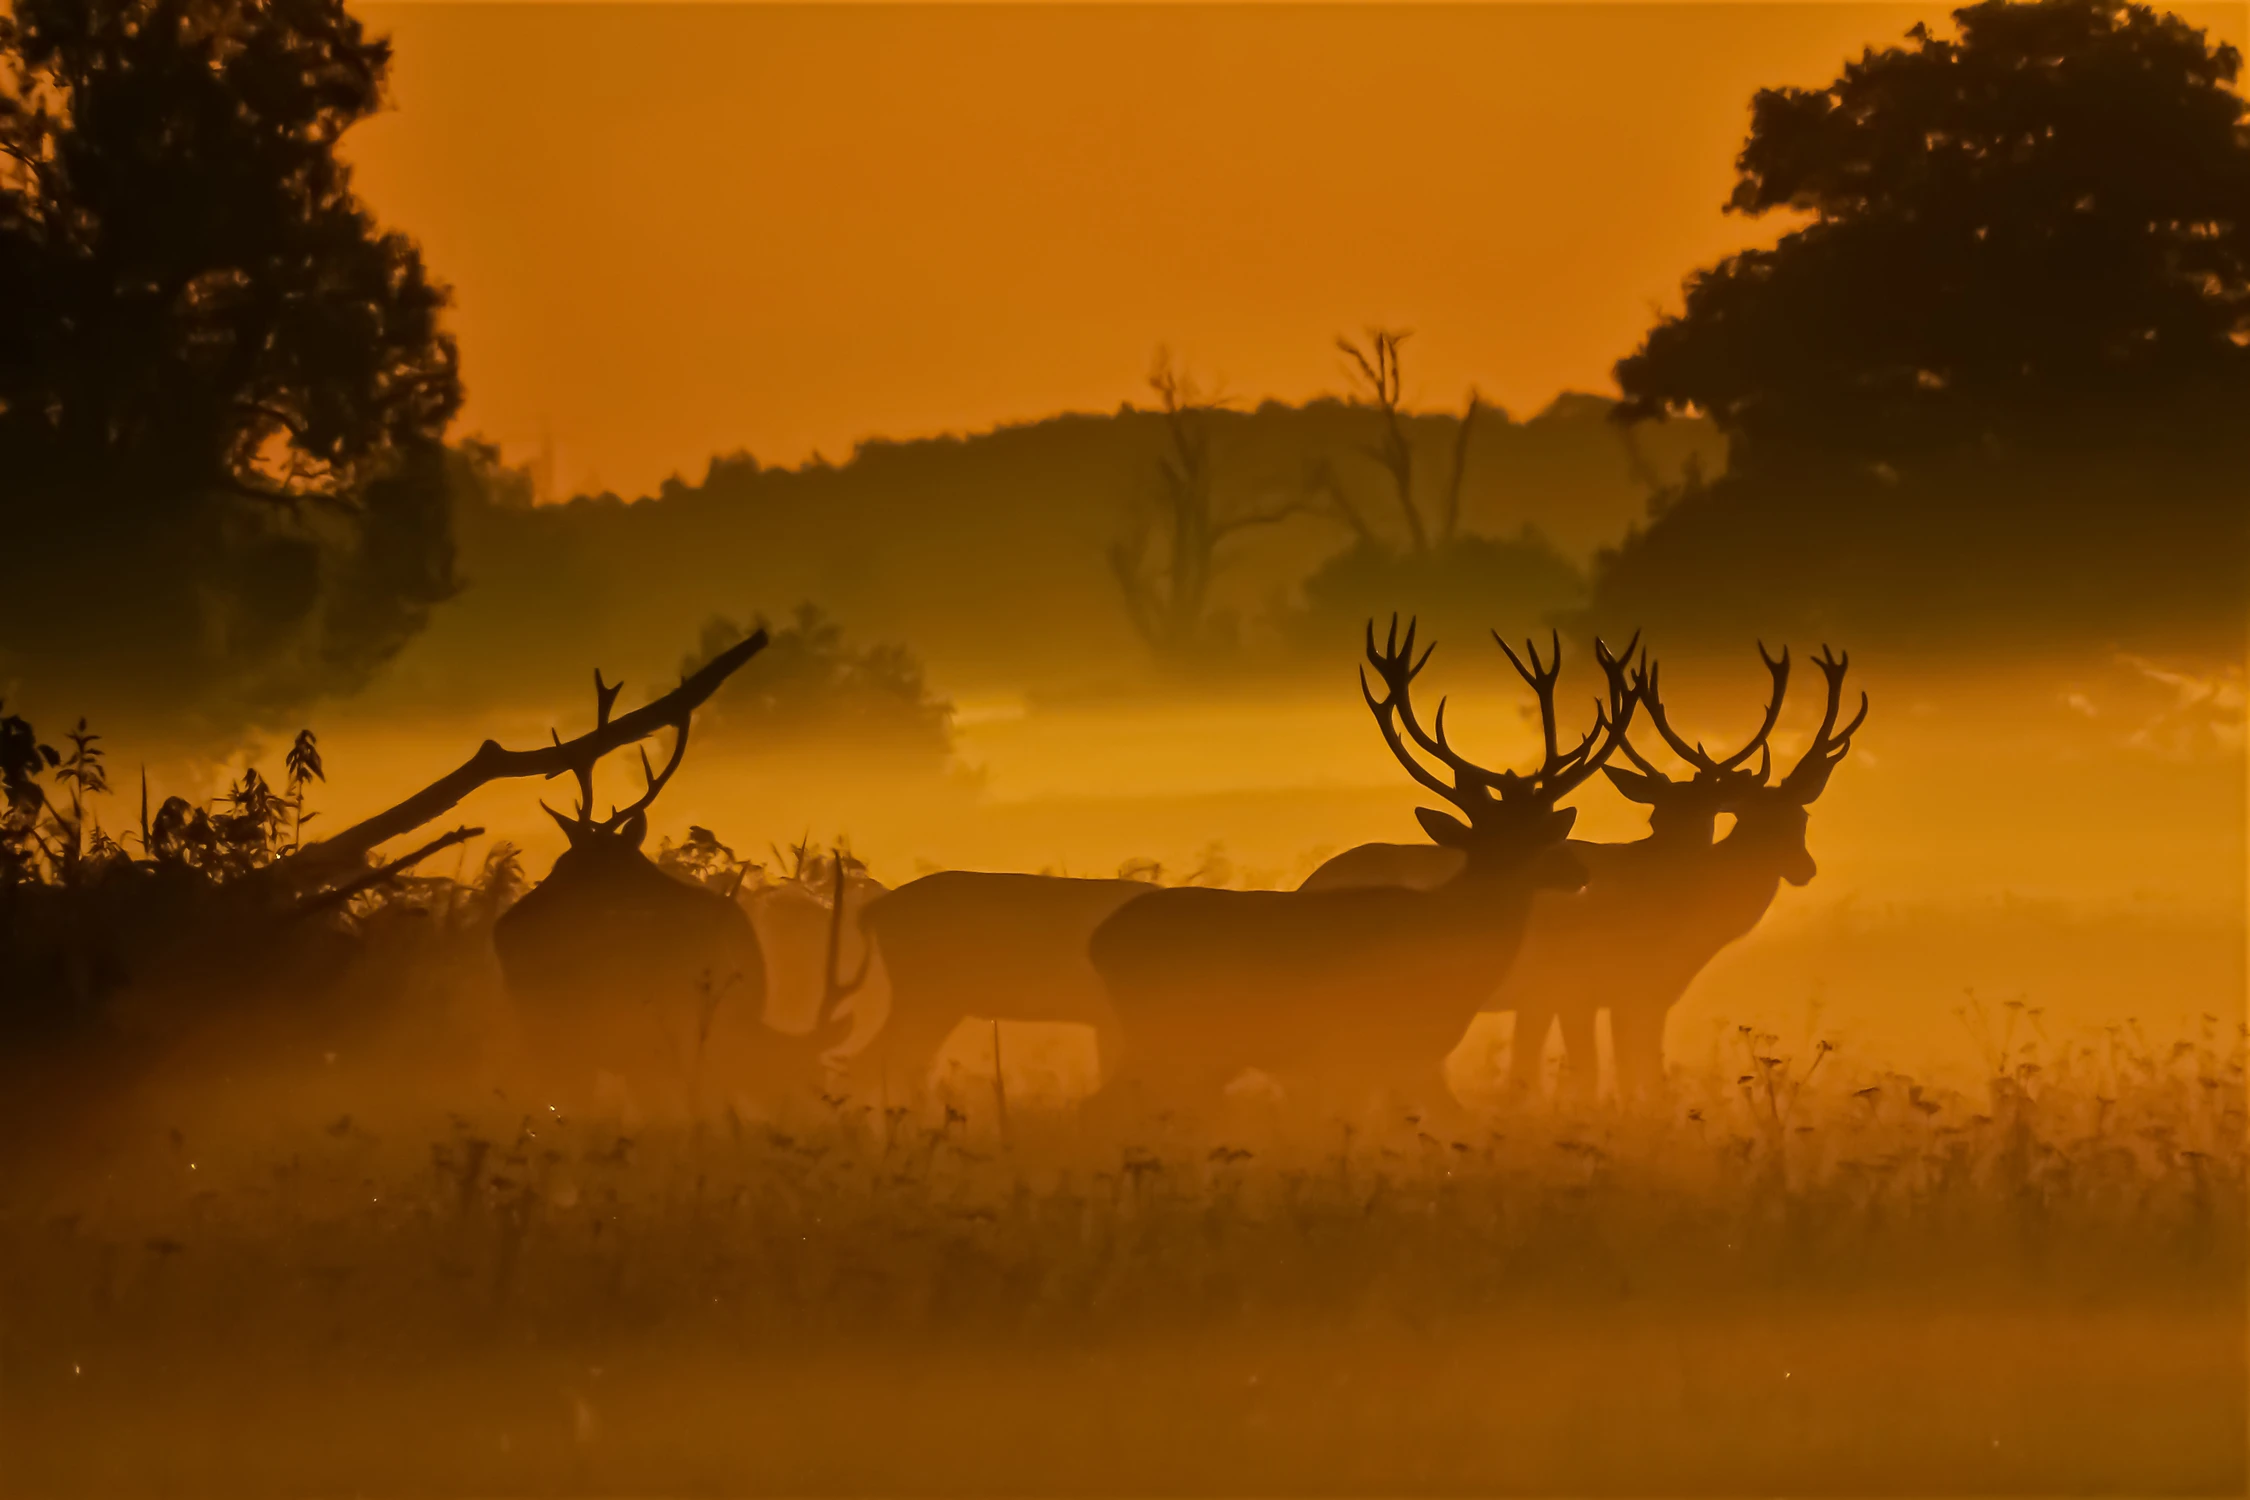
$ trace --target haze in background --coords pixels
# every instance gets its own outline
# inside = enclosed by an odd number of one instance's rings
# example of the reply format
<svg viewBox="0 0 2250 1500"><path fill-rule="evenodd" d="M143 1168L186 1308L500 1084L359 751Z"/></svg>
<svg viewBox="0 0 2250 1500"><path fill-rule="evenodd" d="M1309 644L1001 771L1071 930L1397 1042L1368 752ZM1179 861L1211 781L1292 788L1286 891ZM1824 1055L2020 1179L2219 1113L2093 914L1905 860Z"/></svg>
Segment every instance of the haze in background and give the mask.
<svg viewBox="0 0 2250 1500"><path fill-rule="evenodd" d="M949 7L389 4L365 9L396 41L395 108L347 139L363 191L453 285L469 395L463 423L526 462L552 442L548 497L607 488L632 496L740 447L773 464L844 454L858 439L960 431L1137 399L1151 349L1162 341L1240 395L1296 400L1343 388L1332 336L1374 322L1414 328L1407 404L1455 408L1469 384L1524 417L1566 388L1600 392L1688 270L1785 228L1721 215L1756 88L1831 79L1840 60L1947 17L1944 5ZM2181 6L2183 17L2238 45L2249 32L2241 7Z"/></svg>
<svg viewBox="0 0 2250 1500"><path fill-rule="evenodd" d="M463 591L364 696L311 711L332 774L315 799L332 829L427 784L489 737L524 747L587 725L596 665L638 700L669 685L706 623L820 604L862 644L902 644L959 710L952 763L904 775L704 730L653 817L654 838L705 825L754 858L772 842L845 837L891 883L934 865L1107 873L1138 856L1183 873L1218 848L1238 884L1294 884L1321 854L1366 839L1414 839L1414 789L1381 750L1352 680L1358 620L1265 677L1151 686L1103 553L1164 451L1140 380L1159 341L1253 405L1342 387L1333 336L1374 320L1413 327L1406 404L1430 409L1421 474L1433 484L1471 380L1519 420L1479 424L1464 495L1473 530L1500 538L1534 522L1579 566L1645 511L1649 488L1600 412L1550 399L1565 386L1600 388L1689 269L1778 228L1719 215L1756 87L1829 80L1841 60L1942 12L1904 7L1043 10L400 6L371 13L397 40L397 108L351 137L367 195L458 289L468 418L542 471L544 499L591 487L649 492L673 469L704 477L646 504L463 508ZM1962 1043L1951 1013L1963 995L2072 997L2083 1020L2241 1012L2244 865L2241 678L2128 661L2097 641L2004 658L1942 643L1911 663L1853 631L1839 636L1875 701L1869 727L1813 819L1821 876L1698 983L1693 1018L1801 1023L1811 1000L1893 1033L1894 1053ZM1347 457L1366 410L1272 407L1221 423L1214 467L1228 503L1267 503L1306 458ZM1439 665L1461 734L1498 765L1520 759L1531 737L1481 627L1533 628L1495 610L1447 627ZM1247 541L1216 600L1267 633L1308 571L1346 544L1335 526L1303 517ZM1700 662L1649 621L1681 722L1739 735L1761 682L1747 628ZM102 717L124 792L99 810L106 828L131 826L133 773L146 755L155 793L214 796L249 758L273 771L287 732L226 762L165 763L166 749ZM534 879L561 845L536 803L565 789L508 783L478 793L461 816L523 846ZM1077 409L1102 411L955 443L898 441L792 473L713 457L746 447L764 462ZM1713 438L1677 421L1647 441L1666 479ZM1597 785L1581 831L1630 839L1644 820ZM2187 10L2189 20L2239 41L2240 11ZM1365 460L1342 477L1371 508L1382 493ZM629 799L630 758L617 758L602 793Z"/></svg>

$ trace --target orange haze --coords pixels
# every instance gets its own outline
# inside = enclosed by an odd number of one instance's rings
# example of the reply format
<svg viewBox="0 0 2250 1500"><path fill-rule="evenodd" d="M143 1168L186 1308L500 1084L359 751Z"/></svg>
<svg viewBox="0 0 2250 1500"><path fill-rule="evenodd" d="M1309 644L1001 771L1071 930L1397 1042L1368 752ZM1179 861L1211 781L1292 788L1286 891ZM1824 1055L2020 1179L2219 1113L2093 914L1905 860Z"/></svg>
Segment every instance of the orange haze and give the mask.
<svg viewBox="0 0 2250 1500"><path fill-rule="evenodd" d="M396 43L395 108L352 137L363 189L385 219L415 235L453 286L470 394L465 423L527 461L551 441L554 488L641 491L744 446L769 463L842 456L857 439L969 429L1131 399L1159 342L1243 396L1301 398L1342 385L1331 336L1375 321L1411 327L1409 401L1451 405L1470 384L1522 414L1566 388L1599 390L1688 269L1773 232L1719 213L1757 86L1828 81L1844 58L1946 14L1943 5L1383 7L1061 7L385 4L363 9ZM2239 41L2240 7L2193 14Z"/></svg>

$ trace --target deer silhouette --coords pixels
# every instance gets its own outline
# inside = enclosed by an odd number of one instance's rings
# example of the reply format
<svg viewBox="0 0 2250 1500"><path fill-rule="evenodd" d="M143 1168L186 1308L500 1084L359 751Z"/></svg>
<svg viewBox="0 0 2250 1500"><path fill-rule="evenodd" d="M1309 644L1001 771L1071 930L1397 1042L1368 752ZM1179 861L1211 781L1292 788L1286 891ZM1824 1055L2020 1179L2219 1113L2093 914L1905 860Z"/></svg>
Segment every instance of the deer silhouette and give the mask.
<svg viewBox="0 0 2250 1500"><path fill-rule="evenodd" d="M1749 740L1729 756L1717 757L1673 730L1662 702L1660 666L1650 666L1644 703L1649 723L1692 771L1684 780L1667 776L1622 738L1617 749L1637 770L1605 765L1604 772L1624 797L1649 808L1649 837L1624 844L1572 843L1589 876L1581 892L1538 894L1518 959L1483 1008L1516 1014L1514 1069L1536 1058L1551 1025L1560 1025L1567 1057L1591 1078L1596 1014L1609 1009L1619 1092L1628 1100L1651 1100L1662 1087L1662 1032L1667 1013L1711 959L1757 926L1783 883L1806 885L1816 871L1805 841L1809 812L1866 716L1866 699L1849 725L1837 730L1848 657L1816 657L1828 685L1825 719L1804 756L1778 784L1773 783L1769 740L1781 714L1790 674L1789 652L1774 659L1759 644L1772 687L1762 720ZM1367 845L1347 851L1313 873L1305 888L1337 888L1357 884L1437 885L1456 873L1460 856L1437 846ZM1727 838L1715 839L1721 813L1737 818Z"/></svg>
<svg viewBox="0 0 2250 1500"><path fill-rule="evenodd" d="M643 852L649 808L678 769L687 749L690 719L684 710L669 723L675 737L661 772L640 752L645 791L634 803L597 820L592 814L595 747L570 759L580 798L572 817L540 804L562 829L568 843L547 877L496 921L492 938L509 994L517 1005L541 1080L577 1109L591 1102L580 1081L603 1071L618 1077L635 1098L680 1100L692 1115L707 1084L769 1093L818 1079L818 1058L848 1035L849 1022L818 1024L807 1037L788 1037L762 1024L766 984L763 957L749 916L733 899L662 872ZM596 671L597 744L621 685L607 685Z"/></svg>
<svg viewBox="0 0 2250 1500"><path fill-rule="evenodd" d="M1592 1065L1596 1011L1609 1009L1618 1089L1625 1102L1655 1100L1663 1091L1663 1028L1669 1012L1712 958L1757 927L1784 884L1803 887L1818 873L1807 843L1810 811L1868 715L1865 693L1851 722L1838 729L1849 657L1822 650L1813 662L1824 675L1826 694L1822 720L1809 746L1788 773L1774 782L1768 738L1777 723L1789 676L1789 653L1768 657L1758 646L1772 679L1772 696L1758 731L1740 750L1721 760L1674 731L1663 709L1657 672L1652 668L1647 703L1649 722L1693 774L1675 781L1625 743L1620 748L1637 769L1604 768L1622 795L1650 808L1650 837L1596 856L1585 891L1534 915L1534 934L1496 999L1496 1009L1514 1000L1520 1027L1528 1006L1542 1038L1549 1015L1561 1020L1567 1053ZM1737 820L1725 837L1713 840L1720 812ZM1745 768L1753 752L1761 762L1755 773ZM1630 944L1614 940L1620 930L1634 934Z"/></svg>
<svg viewBox="0 0 2250 1500"><path fill-rule="evenodd" d="M1128 879L1084 879L1001 872L945 871L914 879L870 904L861 917L889 980L890 1014L882 1032L859 1054L863 1081L876 1070L911 1091L925 1083L938 1050L964 1018L1090 1025L1095 1031L1099 1066L1107 1075L1121 1046L1116 1015L1088 957L1088 942L1102 921L1128 902L1158 889L1152 883Z"/></svg>
<svg viewBox="0 0 2250 1500"><path fill-rule="evenodd" d="M1159 890L1124 905L1094 932L1089 955L1116 1008L1128 1041L1124 1072L1135 1084L1186 1099L1209 1099L1244 1069L1260 1069L1307 1103L1349 1104L1353 1092L1377 1089L1441 1115L1453 1112L1441 1063L1516 956L1535 891L1578 889L1587 874L1566 843L1576 812L1556 804L1604 765L1631 725L1646 679L1600 642L1595 648L1608 685L1589 732L1567 752L1559 746L1555 694L1561 662L1559 635L1547 662L1527 643L1528 664L1501 640L1500 647L1537 697L1546 748L1542 764L1530 774L1480 767L1455 751L1445 733L1443 701L1429 731L1420 724L1409 695L1434 646L1415 659L1413 623L1400 643L1396 618L1380 650L1369 622L1365 655L1385 691L1378 698L1361 669L1362 694L1393 754L1416 782L1452 805L1452 814L1423 807L1417 817L1435 842L1460 854L1459 871L1431 889L1385 886L1305 891ZM1423 763L1416 749L1451 773L1449 782Z"/></svg>

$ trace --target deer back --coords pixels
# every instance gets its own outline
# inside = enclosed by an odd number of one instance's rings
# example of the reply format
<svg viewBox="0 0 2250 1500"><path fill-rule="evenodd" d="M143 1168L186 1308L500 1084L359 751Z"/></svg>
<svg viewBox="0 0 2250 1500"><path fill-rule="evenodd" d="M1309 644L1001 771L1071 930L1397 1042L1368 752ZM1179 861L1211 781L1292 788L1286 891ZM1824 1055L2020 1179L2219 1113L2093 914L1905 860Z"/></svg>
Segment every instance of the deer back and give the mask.
<svg viewBox="0 0 2250 1500"><path fill-rule="evenodd" d="M1458 876L1467 861L1464 851L1435 844L1368 843L1351 848L1321 864L1297 888L1302 891L1311 891L1391 886L1430 890Z"/></svg>
<svg viewBox="0 0 2250 1500"><path fill-rule="evenodd" d="M765 985L763 957L749 917L734 901L667 875L621 837L574 844L559 857L550 875L495 922L493 940L510 993L525 1002L608 1002L640 997L670 1001L694 997L707 982L753 1014L762 1010Z"/></svg>
<svg viewBox="0 0 2250 1500"><path fill-rule="evenodd" d="M871 905L863 919L890 979L894 1022L950 1025L944 1018L973 1014L996 1019L1102 1022L1108 1009L1086 953L1090 936L1108 915L1160 888L1136 880L1063 878L1028 874L948 871L910 881Z"/></svg>

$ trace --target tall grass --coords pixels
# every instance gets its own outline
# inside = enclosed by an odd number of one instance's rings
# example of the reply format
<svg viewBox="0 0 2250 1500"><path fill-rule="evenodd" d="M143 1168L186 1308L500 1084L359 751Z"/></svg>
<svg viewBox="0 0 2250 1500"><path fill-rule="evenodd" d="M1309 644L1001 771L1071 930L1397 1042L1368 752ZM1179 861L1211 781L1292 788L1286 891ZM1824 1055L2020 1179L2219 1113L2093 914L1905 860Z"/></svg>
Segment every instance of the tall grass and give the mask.
<svg viewBox="0 0 2250 1500"><path fill-rule="evenodd" d="M1519 1105L1450 1140L1400 1117L1266 1133L1153 1119L1101 1137L1066 1117L1013 1112L1005 1138L972 1107L919 1117L838 1103L780 1123L728 1115L660 1136L522 1112L453 1118L415 1147L341 1119L282 1159L253 1163L167 1136L121 1158L68 1205L9 1202L0 1221L6 1435L16 1473L46 1490L226 1485L241 1490L1054 1493L1409 1489L1686 1492L2240 1488L2244 1472L2245 1048L2219 1027L2158 1049L2124 1029L2068 1048L2010 1038L1984 1091L1948 1094L1743 1035L1741 1068L1688 1080L1668 1113Z"/></svg>

